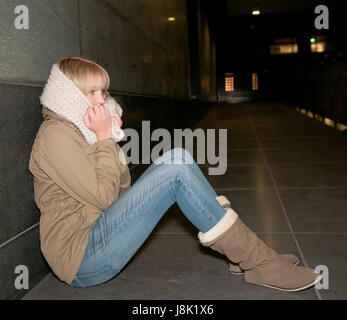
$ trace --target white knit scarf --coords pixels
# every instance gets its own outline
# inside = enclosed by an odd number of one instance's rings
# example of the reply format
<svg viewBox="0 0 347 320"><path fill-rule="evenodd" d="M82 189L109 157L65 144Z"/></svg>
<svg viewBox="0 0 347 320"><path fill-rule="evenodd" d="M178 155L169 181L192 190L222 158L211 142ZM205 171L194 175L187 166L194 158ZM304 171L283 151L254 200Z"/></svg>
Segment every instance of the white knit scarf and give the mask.
<svg viewBox="0 0 347 320"><path fill-rule="evenodd" d="M52 66L51 72L40 98L41 104L45 107L56 113L63 118L73 123L80 131L90 145L94 144L97 140L95 133L88 128L83 121L83 117L87 110L87 108L92 106L85 94L59 69L57 63ZM104 106L107 107L112 116L116 109L121 117L122 115L122 109L110 95L105 101ZM121 140L125 135L123 130L112 121L112 137L117 142Z"/></svg>

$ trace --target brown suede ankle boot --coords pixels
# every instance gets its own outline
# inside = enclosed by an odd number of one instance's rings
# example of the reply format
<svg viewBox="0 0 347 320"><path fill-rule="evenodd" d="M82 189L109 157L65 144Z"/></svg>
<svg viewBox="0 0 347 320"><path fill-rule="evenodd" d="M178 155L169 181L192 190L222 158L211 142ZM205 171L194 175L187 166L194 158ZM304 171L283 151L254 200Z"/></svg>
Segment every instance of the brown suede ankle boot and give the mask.
<svg viewBox="0 0 347 320"><path fill-rule="evenodd" d="M198 237L202 245L206 246L225 255L231 261L239 265L245 274L245 280L250 283L285 291L297 291L305 289L314 285L321 280L321 276L315 273L313 269L296 266L289 263L268 246L252 231L243 223L236 213L230 206L230 202L223 196L218 196L217 200L226 210L225 216L211 229L205 233L199 232Z"/></svg>
<svg viewBox="0 0 347 320"><path fill-rule="evenodd" d="M294 265L298 265L299 264L299 260L295 255L291 254L280 254L280 257L286 261L290 264ZM236 275L244 275L244 272L239 265L232 262L229 262L229 270L231 274Z"/></svg>

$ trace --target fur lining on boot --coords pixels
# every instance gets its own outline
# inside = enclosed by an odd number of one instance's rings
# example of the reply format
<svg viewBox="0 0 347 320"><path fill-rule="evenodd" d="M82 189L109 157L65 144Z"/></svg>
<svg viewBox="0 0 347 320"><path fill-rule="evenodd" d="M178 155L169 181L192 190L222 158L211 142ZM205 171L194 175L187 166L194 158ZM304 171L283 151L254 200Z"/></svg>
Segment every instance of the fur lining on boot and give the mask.
<svg viewBox="0 0 347 320"><path fill-rule="evenodd" d="M215 240L220 236L226 232L235 222L238 217L238 216L235 211L231 208L227 208L226 213L222 219L213 227L211 229L204 233L200 231L198 234L199 241L203 244L206 245L207 243Z"/></svg>

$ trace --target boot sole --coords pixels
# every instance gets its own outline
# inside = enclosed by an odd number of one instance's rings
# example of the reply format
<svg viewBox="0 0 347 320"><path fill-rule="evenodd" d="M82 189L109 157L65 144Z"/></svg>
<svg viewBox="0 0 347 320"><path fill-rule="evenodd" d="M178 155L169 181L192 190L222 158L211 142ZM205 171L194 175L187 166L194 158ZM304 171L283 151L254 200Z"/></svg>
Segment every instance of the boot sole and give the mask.
<svg viewBox="0 0 347 320"><path fill-rule="evenodd" d="M299 288L291 289L286 289L274 286L267 285L263 284L258 284L261 286L267 287L269 288L278 290L288 292L294 292L303 290L315 285L316 284L320 281L321 281L322 277L321 275L318 275L314 281L313 282L303 286Z"/></svg>
<svg viewBox="0 0 347 320"><path fill-rule="evenodd" d="M244 275L244 272L237 272L231 271L229 268L230 273L234 275ZM293 264L296 266L299 264L299 259Z"/></svg>

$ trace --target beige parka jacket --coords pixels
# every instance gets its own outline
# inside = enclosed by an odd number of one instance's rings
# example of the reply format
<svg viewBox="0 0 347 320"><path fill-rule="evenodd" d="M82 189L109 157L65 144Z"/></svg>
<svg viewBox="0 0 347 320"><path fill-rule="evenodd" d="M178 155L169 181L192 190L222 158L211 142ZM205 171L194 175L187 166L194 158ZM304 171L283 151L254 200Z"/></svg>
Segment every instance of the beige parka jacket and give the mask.
<svg viewBox="0 0 347 320"><path fill-rule="evenodd" d="M43 108L43 116L44 120L38 132L33 146L29 164L29 168L34 178L34 193L35 201L41 213L40 222L40 239L42 253L55 274L62 280L70 284L78 270L87 245L90 228L99 215L104 211L125 191L130 187L131 179L128 166L119 160L120 147L112 138L96 142L90 146L77 128L71 123L65 120L47 108Z"/></svg>
<svg viewBox="0 0 347 320"><path fill-rule="evenodd" d="M42 253L55 274L63 281L70 284L78 270L88 242L89 232L95 220L124 192L131 186L131 178L128 166L125 160L124 153L115 138L97 141L93 133L86 128L81 120L83 114L88 107L89 102L77 87L54 65L47 83L41 97L43 121L36 136L30 157L29 167L34 179L34 196L36 204L40 210L40 245ZM109 109L117 107L122 112L120 107L111 97L106 101ZM115 128L113 137L121 133L121 128Z"/></svg>

